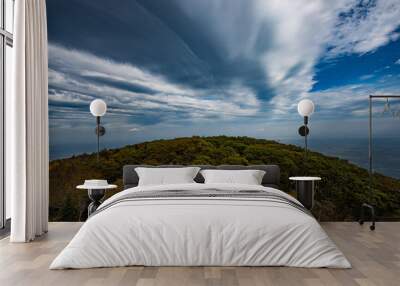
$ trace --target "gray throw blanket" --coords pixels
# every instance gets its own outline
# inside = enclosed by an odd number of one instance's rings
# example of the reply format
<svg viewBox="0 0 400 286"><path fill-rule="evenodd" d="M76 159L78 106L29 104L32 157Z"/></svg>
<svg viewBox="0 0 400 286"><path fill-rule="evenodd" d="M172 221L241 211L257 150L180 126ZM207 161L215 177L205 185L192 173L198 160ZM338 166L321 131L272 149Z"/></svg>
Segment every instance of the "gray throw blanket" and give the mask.
<svg viewBox="0 0 400 286"><path fill-rule="evenodd" d="M166 199L189 200L194 198L198 199L202 198L208 200L211 198L215 198L244 199L248 200L253 199L268 201L288 205L306 214L311 215L311 214L305 207L298 203L278 194L266 191L254 190L247 190L233 191L221 190L213 188L214 189L192 190L194 191L184 190L174 190L152 191L141 191L129 193L101 205L91 216L92 217L97 214L106 210L111 207L123 202L130 201L138 201L158 199Z"/></svg>

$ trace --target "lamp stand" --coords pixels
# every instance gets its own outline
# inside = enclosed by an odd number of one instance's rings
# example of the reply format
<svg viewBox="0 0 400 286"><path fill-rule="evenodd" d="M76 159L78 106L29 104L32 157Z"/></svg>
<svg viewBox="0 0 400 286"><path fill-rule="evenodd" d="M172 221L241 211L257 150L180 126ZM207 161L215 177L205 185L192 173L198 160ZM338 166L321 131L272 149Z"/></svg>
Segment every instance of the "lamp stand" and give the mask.
<svg viewBox="0 0 400 286"><path fill-rule="evenodd" d="M305 147L304 162L306 166L307 160L308 144L308 136L309 130L307 124L308 126L308 118L306 115L304 118L305 134L304 139L305 137Z"/></svg>
<svg viewBox="0 0 400 286"><path fill-rule="evenodd" d="M304 170L306 170L307 161L308 145L308 136L309 132L308 123L308 116L304 116L304 125L303 125L299 128L298 132L300 136L304 137L305 146L304 149Z"/></svg>
<svg viewBox="0 0 400 286"><path fill-rule="evenodd" d="M100 134L99 130L100 124L100 116L97 116L96 119L96 126L97 124L96 128L97 142L97 162L99 162L99 146Z"/></svg>
<svg viewBox="0 0 400 286"><path fill-rule="evenodd" d="M100 140L100 136L103 136L105 133L105 129L104 127L100 125L100 116L96 116L96 127L95 132L97 136L97 162L99 162L99 158L100 146L99 142Z"/></svg>

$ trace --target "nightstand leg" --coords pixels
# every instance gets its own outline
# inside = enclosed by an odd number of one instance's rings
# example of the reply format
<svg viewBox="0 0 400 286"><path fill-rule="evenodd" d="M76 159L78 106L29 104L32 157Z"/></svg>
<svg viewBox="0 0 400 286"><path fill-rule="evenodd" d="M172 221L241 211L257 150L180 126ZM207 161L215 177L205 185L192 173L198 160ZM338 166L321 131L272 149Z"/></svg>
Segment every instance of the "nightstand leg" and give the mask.
<svg viewBox="0 0 400 286"><path fill-rule="evenodd" d="M103 189L92 189L94 190L89 189L88 191L88 195L91 201L91 202L88 207L88 217L93 213L96 211L96 210L100 205L103 198L105 194L105 190Z"/></svg>
<svg viewBox="0 0 400 286"><path fill-rule="evenodd" d="M314 181L296 181L296 188L298 199L308 210L312 210L314 203Z"/></svg>

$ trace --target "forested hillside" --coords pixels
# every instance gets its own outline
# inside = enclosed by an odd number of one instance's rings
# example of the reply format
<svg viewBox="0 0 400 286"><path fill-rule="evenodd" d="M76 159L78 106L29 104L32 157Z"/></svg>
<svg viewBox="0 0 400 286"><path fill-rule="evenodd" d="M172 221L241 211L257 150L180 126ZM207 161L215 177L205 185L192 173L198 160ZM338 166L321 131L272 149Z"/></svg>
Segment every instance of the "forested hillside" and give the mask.
<svg viewBox="0 0 400 286"><path fill-rule="evenodd" d="M287 192L293 192L294 184L287 179L291 176L298 175L315 175L324 178L319 184L316 196L316 205L313 211L314 215L322 220L353 220L358 216L360 204L366 201L373 203L377 208L378 216L385 218L400 218L400 181L395 179L378 174L373 177L373 193L369 193L367 171L345 160L326 156L315 152L309 152L307 164L303 161L304 156L303 149L293 145L281 144L273 141L243 137L233 137L219 136L217 137L202 137L180 138L169 140L160 140L127 146L122 148L102 151L100 157L100 164L96 160L96 154L85 154L65 159L50 162L50 221L79 221L79 212L87 200L87 191L77 191L74 186L81 184L86 179L104 178L120 187L116 191L108 193L108 196L122 189L122 167L126 164L149 164L153 165L168 164L208 164L212 165L227 164L278 164L281 168L281 189Z"/></svg>

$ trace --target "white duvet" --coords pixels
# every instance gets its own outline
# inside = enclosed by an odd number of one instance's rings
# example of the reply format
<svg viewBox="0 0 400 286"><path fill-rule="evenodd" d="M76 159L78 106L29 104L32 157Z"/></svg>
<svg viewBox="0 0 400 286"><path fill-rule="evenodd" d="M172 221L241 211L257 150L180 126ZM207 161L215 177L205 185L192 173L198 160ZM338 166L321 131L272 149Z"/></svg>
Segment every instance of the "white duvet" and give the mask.
<svg viewBox="0 0 400 286"><path fill-rule="evenodd" d="M350 268L350 264L313 217L289 205L256 199L208 198L194 198L182 199L168 198L121 202L110 207L89 218L72 240L51 264L50 269L106 267L135 265L158 266L279 266ZM103 205L131 192L166 190L201 190L205 188L213 188L233 190L250 189L264 190L284 196L294 201L292 197L278 190L260 186L221 184L195 184L189 184L137 187L123 191L106 200Z"/></svg>

